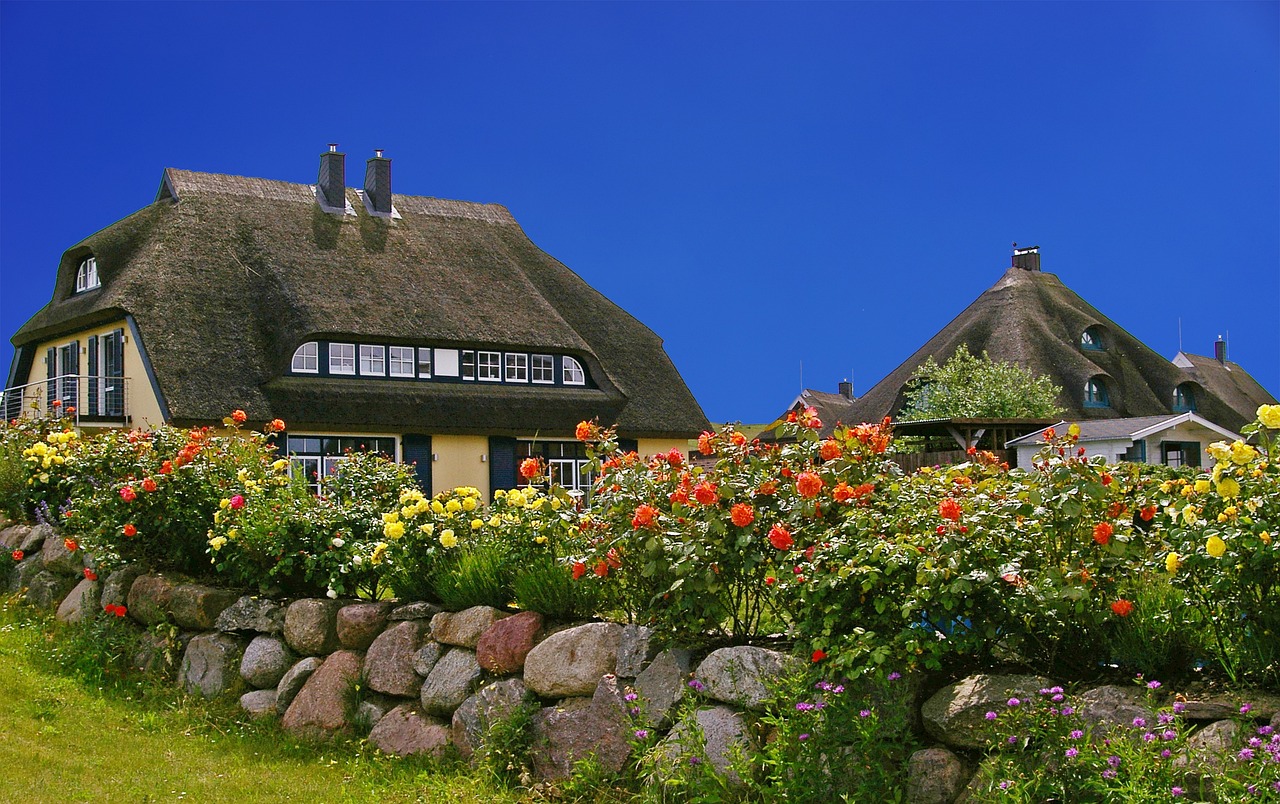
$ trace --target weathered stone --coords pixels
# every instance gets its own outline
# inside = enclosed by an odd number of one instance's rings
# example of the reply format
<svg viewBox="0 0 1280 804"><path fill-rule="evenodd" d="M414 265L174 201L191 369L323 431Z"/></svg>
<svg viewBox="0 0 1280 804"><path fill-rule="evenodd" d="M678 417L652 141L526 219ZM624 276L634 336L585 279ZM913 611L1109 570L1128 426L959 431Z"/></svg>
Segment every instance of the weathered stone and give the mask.
<svg viewBox="0 0 1280 804"><path fill-rule="evenodd" d="M73 577L52 573L46 570L41 570L27 581L24 599L31 606L40 609L56 609L78 582Z"/></svg>
<svg viewBox="0 0 1280 804"><path fill-rule="evenodd" d="M435 615L431 621L432 635L435 640L444 644L469 648L474 648L482 634L497 621L509 615L495 608L487 606L476 606L457 613L441 612Z"/></svg>
<svg viewBox="0 0 1280 804"><path fill-rule="evenodd" d="M625 625L621 636L615 674L625 678L635 678L658 653L658 645L651 628L638 625Z"/></svg>
<svg viewBox="0 0 1280 804"><path fill-rule="evenodd" d="M799 664L799 660L779 652L757 647L741 646L716 650L705 658L694 673L704 687L703 694L712 699L741 707L757 709L773 694L768 685Z"/></svg>
<svg viewBox="0 0 1280 804"><path fill-rule="evenodd" d="M1137 688L1108 685L1088 690L1080 695L1077 708L1079 716L1087 722L1099 725L1131 725L1135 718L1141 718L1154 725L1156 720L1156 714L1143 703L1143 694Z"/></svg>
<svg viewBox="0 0 1280 804"><path fill-rule="evenodd" d="M60 538L46 538L43 542L41 549L46 571L66 576L82 576L84 566L83 551L78 548L74 550L67 548L68 541Z"/></svg>
<svg viewBox="0 0 1280 804"><path fill-rule="evenodd" d="M192 638L186 648L179 671L180 683L188 693L198 693L204 697L211 698L227 693L237 692L243 688L238 670L246 644L245 640L228 634L206 633Z"/></svg>
<svg viewBox="0 0 1280 804"><path fill-rule="evenodd" d="M413 668L415 673L423 678L430 674L431 670L438 661L445 651L445 647L438 642L430 641L423 645L413 656Z"/></svg>
<svg viewBox="0 0 1280 804"><path fill-rule="evenodd" d="M468 759L480 745L484 735L493 724L511 717L519 705L529 697L528 690L519 678L508 678L486 686L467 698L455 711L452 718L452 740L459 753L464 759Z"/></svg>
<svg viewBox="0 0 1280 804"><path fill-rule="evenodd" d="M319 655L328 654L336 650L339 645L336 629L336 614L342 604L335 600L310 598L294 601L286 610L284 633L287 642L299 655Z"/></svg>
<svg viewBox="0 0 1280 804"><path fill-rule="evenodd" d="M355 710L354 723L356 727L367 733L390 711L403 701L382 694L373 693L361 700Z"/></svg>
<svg viewBox="0 0 1280 804"><path fill-rule="evenodd" d="M415 671L414 660L429 630L429 625L421 620L405 620L397 623L380 634L371 644L365 657L364 672L367 685L375 691L401 697L416 697L420 692L423 678Z"/></svg>
<svg viewBox="0 0 1280 804"><path fill-rule="evenodd" d="M490 672L504 674L516 672L524 666L525 659L543 628L543 616L533 611L525 611L495 622L481 635L476 645L477 660L481 667Z"/></svg>
<svg viewBox="0 0 1280 804"><path fill-rule="evenodd" d="M382 631L386 624L388 615L393 605L388 602L362 602L344 606L338 610L336 621L336 631L340 644L344 649L362 651L368 648Z"/></svg>
<svg viewBox="0 0 1280 804"><path fill-rule="evenodd" d="M1230 760L1240 735L1240 724L1233 720L1221 720L1210 724L1192 734L1187 741L1187 750L1191 766L1196 767L1216 766ZM1187 765L1186 760L1181 758L1177 765Z"/></svg>
<svg viewBox="0 0 1280 804"><path fill-rule="evenodd" d="M309 678L323 664L323 659L316 657L305 657L292 666L281 679L277 687L277 705L280 712L287 711L293 700Z"/></svg>
<svg viewBox="0 0 1280 804"><path fill-rule="evenodd" d="M128 594L133 583L143 572L143 567L136 565L128 565L109 574L102 583L101 606L128 606Z"/></svg>
<svg viewBox="0 0 1280 804"><path fill-rule="evenodd" d="M734 709L722 704L711 708L699 709L694 716L694 721L701 733L702 741L700 745L688 745L696 739L686 722L678 723L660 743L658 748L661 766L667 770L659 770L659 778L670 778L670 770L676 762L684 761L690 747L702 752L711 766L735 787L743 785L741 779L732 768L735 753L752 751L753 745L747 732L742 715Z"/></svg>
<svg viewBox="0 0 1280 804"><path fill-rule="evenodd" d="M437 757L442 756L450 741L450 729L444 722L424 714L414 704L402 704L389 712L378 722L369 735L369 742L385 753L403 757L412 755L427 754Z"/></svg>
<svg viewBox="0 0 1280 804"><path fill-rule="evenodd" d="M277 634L283 632L285 620L285 607L271 600L243 595L219 614L215 623L215 628L220 631Z"/></svg>
<svg viewBox="0 0 1280 804"><path fill-rule="evenodd" d="M25 538L31 531L32 527L28 525L13 525L0 530L0 548L7 552L19 549Z"/></svg>
<svg viewBox="0 0 1280 804"><path fill-rule="evenodd" d="M43 523L34 526L29 530L17 547L25 553L30 553L40 551L44 541L55 537L55 532L51 525Z"/></svg>
<svg viewBox="0 0 1280 804"><path fill-rule="evenodd" d="M129 590L127 598L129 616L145 625L153 625L167 618L175 584L165 576L156 574L145 574L136 578Z"/></svg>
<svg viewBox="0 0 1280 804"><path fill-rule="evenodd" d="M175 628L173 633L167 636L148 631L143 633L133 660L133 667L146 673L172 678L179 667L186 648L196 634L192 632L177 632Z"/></svg>
<svg viewBox="0 0 1280 804"><path fill-rule="evenodd" d="M542 709L534 718L534 732L541 749L532 756L534 771L539 777L550 780L568 778L576 762L593 755L603 770L611 773L619 771L625 764L630 752L623 700L616 676L608 674L599 679L592 698L573 698L561 701L558 705Z"/></svg>
<svg viewBox="0 0 1280 804"><path fill-rule="evenodd" d="M1280 712L1280 695L1255 688L1244 695L1236 693L1204 693L1196 696L1195 700L1187 700L1182 703L1181 713L1183 720L1212 721L1235 718L1241 715L1260 721L1267 721Z"/></svg>
<svg viewBox="0 0 1280 804"><path fill-rule="evenodd" d="M952 747L965 748L979 748L984 745L988 728L985 716L988 711L1006 711L1010 698L1024 701L1036 698L1040 689L1053 686L1054 682L1041 676L980 675L968 677L941 690L924 703L921 709L921 715L926 732L936 739Z"/></svg>
<svg viewBox="0 0 1280 804"><path fill-rule="evenodd" d="M181 628L204 631L213 629L219 615L240 597L236 592L197 584L183 584L174 587L170 600L170 611L175 621Z"/></svg>
<svg viewBox="0 0 1280 804"><path fill-rule="evenodd" d="M590 623L554 633L533 648L525 658L524 677L526 685L538 695L549 698L559 698L589 695L593 693L602 676L614 672L623 626L612 623Z"/></svg>
<svg viewBox="0 0 1280 804"><path fill-rule="evenodd" d="M423 682L420 698L423 710L429 714L444 716L451 716L454 710L467 698L482 672L473 652L465 649L452 648L437 662Z"/></svg>
<svg viewBox="0 0 1280 804"><path fill-rule="evenodd" d="M258 635L251 640L245 650L240 666L240 676L251 686L258 689L275 688L289 669L297 662L297 657L280 636L271 635Z"/></svg>
<svg viewBox="0 0 1280 804"><path fill-rule="evenodd" d="M1181 714L1184 721L1215 721L1233 717L1238 711L1239 705L1233 705L1227 702L1210 700L1199 700L1195 701L1186 701L1183 705Z"/></svg>
<svg viewBox="0 0 1280 804"><path fill-rule="evenodd" d="M67 623L76 623L95 615L99 608L101 586L100 582L83 578L64 599L57 609L56 617L59 621Z"/></svg>
<svg viewBox="0 0 1280 804"><path fill-rule="evenodd" d="M441 611L440 607L431 603L418 601L402 605L392 610L388 617L389 621L396 621L420 619L429 620Z"/></svg>
<svg viewBox="0 0 1280 804"><path fill-rule="evenodd" d="M243 694L240 698L240 706L253 718L269 717L277 715L277 691L273 689L260 689Z"/></svg>
<svg viewBox="0 0 1280 804"><path fill-rule="evenodd" d="M908 766L907 804L951 804L964 788L968 780L968 776L960 759L948 749L939 747L917 751L911 755Z"/></svg>
<svg viewBox="0 0 1280 804"><path fill-rule="evenodd" d="M339 733L349 733L352 728L348 713L355 708L349 704L360 675L362 658L352 651L338 651L329 655L320 667L308 679L289 705L281 721L282 728L292 735L309 739L327 739Z"/></svg>
<svg viewBox="0 0 1280 804"><path fill-rule="evenodd" d="M635 687L646 722L664 728L670 724L676 707L686 694L687 682L692 665L690 651L682 649L671 649L659 653L635 678Z"/></svg>
<svg viewBox="0 0 1280 804"><path fill-rule="evenodd" d="M30 554L24 555L24 559L16 565L9 576L6 591L10 593L20 592L29 587L32 578L44 571L43 560L41 553L37 551Z"/></svg>

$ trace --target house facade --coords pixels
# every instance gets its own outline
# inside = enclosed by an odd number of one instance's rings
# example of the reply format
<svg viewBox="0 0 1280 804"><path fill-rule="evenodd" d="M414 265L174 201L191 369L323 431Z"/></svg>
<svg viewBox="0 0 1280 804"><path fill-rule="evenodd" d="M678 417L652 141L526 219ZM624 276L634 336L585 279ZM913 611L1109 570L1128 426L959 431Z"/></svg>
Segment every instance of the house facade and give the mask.
<svg viewBox="0 0 1280 804"><path fill-rule="evenodd" d="M1077 444L1084 448L1086 457L1101 456L1109 462L1140 462L1178 467L1196 467L1211 468L1215 462L1207 449L1209 444L1220 441L1232 442L1242 439L1240 435L1217 425L1192 412L1169 415L1071 422L1064 420L1052 426L1061 434L1074 423L1080 428ZM1046 445L1041 430L1009 441L1005 448L1016 450L1017 466L1032 467L1034 455Z"/></svg>
<svg viewBox="0 0 1280 804"><path fill-rule="evenodd" d="M532 243L508 211L500 206L391 193L391 162L380 153L367 161L363 189L345 186L345 156L332 147L322 156L316 185L166 169L155 202L66 250L58 266L52 300L17 331L4 401L6 418L58 406L86 427L191 426L218 422L233 409L244 409L252 422L286 421L280 445L310 477L328 473L349 449L371 449L414 464L421 483L430 491L472 485L487 493L516 485L516 467L523 456L543 457L555 479L571 489L586 486L585 455L572 434L577 421L596 419L617 426L622 444L646 454L682 447L709 424L663 347L659 337Z"/></svg>

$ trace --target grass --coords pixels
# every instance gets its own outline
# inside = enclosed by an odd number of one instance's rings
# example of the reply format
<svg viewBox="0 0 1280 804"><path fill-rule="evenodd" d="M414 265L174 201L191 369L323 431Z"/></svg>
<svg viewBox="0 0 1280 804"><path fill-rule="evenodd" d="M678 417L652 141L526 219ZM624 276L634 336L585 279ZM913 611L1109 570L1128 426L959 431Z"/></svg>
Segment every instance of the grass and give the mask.
<svg viewBox="0 0 1280 804"><path fill-rule="evenodd" d="M59 668L48 656L55 640L44 632L53 626L13 605L0 606L0 766L8 769L0 799L27 802L141 802L187 800L206 802L426 802L456 804L517 802L517 794L468 771L425 760L389 758L356 741L320 746L298 743L272 724L244 721L234 704L213 704L180 696L173 687L147 680L112 678L100 686L88 685Z"/></svg>

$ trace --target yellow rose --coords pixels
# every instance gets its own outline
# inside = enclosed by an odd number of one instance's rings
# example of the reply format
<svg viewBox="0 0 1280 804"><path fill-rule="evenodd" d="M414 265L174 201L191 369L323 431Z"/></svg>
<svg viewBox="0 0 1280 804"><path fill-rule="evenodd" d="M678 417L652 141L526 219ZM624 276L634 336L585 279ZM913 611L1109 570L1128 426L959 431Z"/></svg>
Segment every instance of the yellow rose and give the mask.
<svg viewBox="0 0 1280 804"><path fill-rule="evenodd" d="M1226 543L1219 537L1215 535L1209 537L1206 543L1206 552L1211 556L1215 558L1219 558L1225 553L1226 547Z"/></svg>
<svg viewBox="0 0 1280 804"><path fill-rule="evenodd" d="M227 540L225 537L217 536L210 540L209 541L209 546L215 552L220 550L226 544Z"/></svg>
<svg viewBox="0 0 1280 804"><path fill-rule="evenodd" d="M1268 428L1273 429L1280 429L1280 405L1262 405L1257 410L1256 414L1259 421Z"/></svg>
<svg viewBox="0 0 1280 804"><path fill-rule="evenodd" d="M381 515L382 520L384 523L390 523L395 522L399 520L400 514L396 512L388 512Z"/></svg>
<svg viewBox="0 0 1280 804"><path fill-rule="evenodd" d="M552 498L551 503L552 509L557 511L562 508L562 504L559 498Z"/></svg>
<svg viewBox="0 0 1280 804"><path fill-rule="evenodd" d="M476 510L477 506L477 502L474 498L468 497L462 501L462 509L467 512L472 512Z"/></svg>
<svg viewBox="0 0 1280 804"><path fill-rule="evenodd" d="M281 458L273 462L272 467L276 472L281 472L288 468L289 460Z"/></svg>
<svg viewBox="0 0 1280 804"><path fill-rule="evenodd" d="M1170 552L1166 558L1165 565L1167 572L1174 575L1178 568L1180 559L1176 552Z"/></svg>
<svg viewBox="0 0 1280 804"><path fill-rule="evenodd" d="M445 506L445 509L450 513L459 513L462 509L462 505L457 499L450 499Z"/></svg>
<svg viewBox="0 0 1280 804"><path fill-rule="evenodd" d="M419 526L419 530L423 533L429 536L433 534L435 527L434 523L427 523Z"/></svg>
<svg viewBox="0 0 1280 804"><path fill-rule="evenodd" d="M494 493L494 499L499 500L503 499L506 495L506 491L503 489L497 489Z"/></svg>
<svg viewBox="0 0 1280 804"><path fill-rule="evenodd" d="M1080 435L1081 430L1078 424L1072 423L1067 430L1069 436L1076 437Z"/></svg>
<svg viewBox="0 0 1280 804"><path fill-rule="evenodd" d="M239 535L239 532L237 528L230 528L227 533L227 538L233 541L237 539Z"/></svg>
<svg viewBox="0 0 1280 804"><path fill-rule="evenodd" d="M376 565L380 564L383 560L388 549L388 545L383 542L379 542L375 547L370 557L370 563Z"/></svg>
<svg viewBox="0 0 1280 804"><path fill-rule="evenodd" d="M542 545L546 544L548 540L548 537L544 535L538 535L534 540L536 544Z"/></svg>
<svg viewBox="0 0 1280 804"><path fill-rule="evenodd" d="M1210 480L1204 479L1199 479L1195 481L1194 488L1195 493L1206 493L1210 490L1211 486Z"/></svg>
<svg viewBox="0 0 1280 804"><path fill-rule="evenodd" d="M1189 504L1182 509L1182 516L1186 524L1190 526L1196 524L1197 520L1197 511L1194 505Z"/></svg>
<svg viewBox="0 0 1280 804"><path fill-rule="evenodd" d="M484 525L484 522L480 519L475 519L471 520L470 524L470 528L474 531L481 529Z"/></svg>
<svg viewBox="0 0 1280 804"><path fill-rule="evenodd" d="M1236 441L1231 446L1231 458L1232 462L1242 465L1248 462L1257 455L1257 451L1252 447L1240 441Z"/></svg>
<svg viewBox="0 0 1280 804"><path fill-rule="evenodd" d="M445 513L445 509L443 504L438 500L433 500L430 505L431 510L435 513L439 515Z"/></svg>
<svg viewBox="0 0 1280 804"><path fill-rule="evenodd" d="M439 539L442 546L447 549L454 547L459 543L452 529L446 529L441 532Z"/></svg>
<svg viewBox="0 0 1280 804"><path fill-rule="evenodd" d="M1272 539L1271 535L1268 531L1264 531L1259 534L1260 540L1265 544L1270 544Z"/></svg>
<svg viewBox="0 0 1280 804"><path fill-rule="evenodd" d="M1230 449L1225 441L1217 441L1208 445L1207 450L1210 455L1217 461L1224 461L1230 459Z"/></svg>
<svg viewBox="0 0 1280 804"><path fill-rule="evenodd" d="M384 535L393 540L401 538L404 535L405 527L403 523L399 521L392 521L384 524Z"/></svg>
<svg viewBox="0 0 1280 804"><path fill-rule="evenodd" d="M495 514L489 519L488 523L490 527L497 528L500 524L500 520L499 516Z"/></svg>

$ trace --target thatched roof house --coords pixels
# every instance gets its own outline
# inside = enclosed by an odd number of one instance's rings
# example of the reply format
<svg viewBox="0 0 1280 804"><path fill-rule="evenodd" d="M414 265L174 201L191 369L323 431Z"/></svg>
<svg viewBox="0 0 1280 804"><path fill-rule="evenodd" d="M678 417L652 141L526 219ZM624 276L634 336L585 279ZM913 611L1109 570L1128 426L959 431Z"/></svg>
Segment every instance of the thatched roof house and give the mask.
<svg viewBox="0 0 1280 804"><path fill-rule="evenodd" d="M570 439L576 422L597 417L640 447L678 445L708 426L705 416L667 355L658 336L535 245L503 206L391 194L389 158L369 159L363 191L345 187L343 153L323 153L317 185L165 169L156 202L71 247L61 258L51 302L19 329L9 387L74 375L102 377L101 381L47 383L46 394L76 400L82 416L135 425L161 420L181 425L215 422L239 407L255 422L279 417L289 424L289 439L340 437L385 448L392 438L401 457L435 463L437 488L459 483L495 488L508 484L491 466L512 467L512 449L539 454L548 439ZM123 378L129 409L101 389ZM475 466L445 471L443 455ZM316 455L320 469L337 457L322 447Z"/></svg>
<svg viewBox="0 0 1280 804"><path fill-rule="evenodd" d="M1063 390L1057 400L1070 421L1168 415L1193 410L1206 419L1234 432L1251 420L1258 405L1276 401L1235 363L1181 354L1172 362L1159 355L1064 285L1056 275L1041 272L1039 248L1015 250L1013 264L1002 277L917 351L850 406L851 421L877 421L902 411L905 387L917 367L930 357L943 364L963 344L975 355L986 351L993 360L1012 362L1052 379Z"/></svg>

